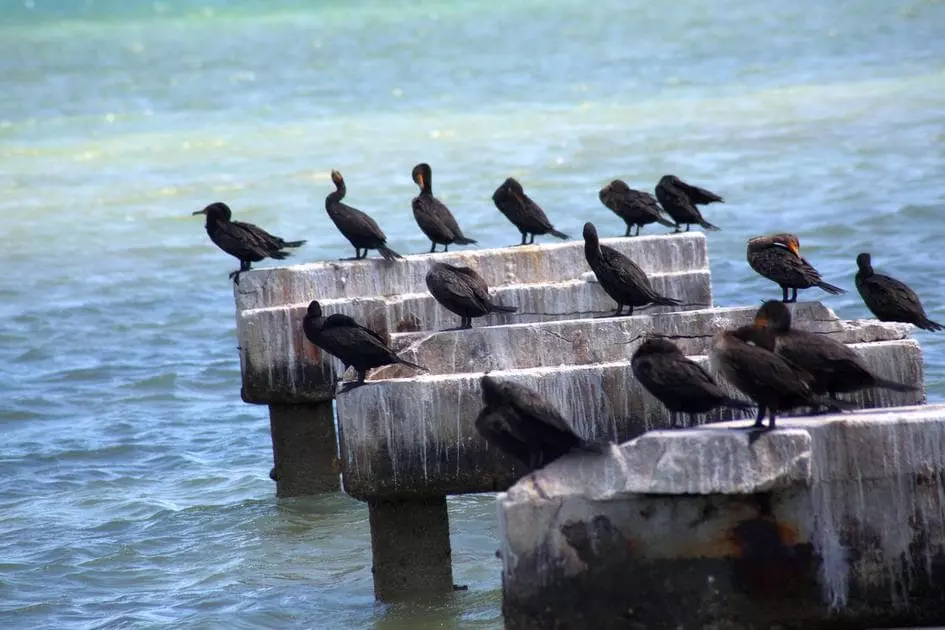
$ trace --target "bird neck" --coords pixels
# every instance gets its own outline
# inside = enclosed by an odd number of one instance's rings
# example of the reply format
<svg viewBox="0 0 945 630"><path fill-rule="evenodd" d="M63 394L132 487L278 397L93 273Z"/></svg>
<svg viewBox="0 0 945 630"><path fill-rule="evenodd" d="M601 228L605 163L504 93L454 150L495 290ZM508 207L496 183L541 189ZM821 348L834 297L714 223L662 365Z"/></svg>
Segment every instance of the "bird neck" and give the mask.
<svg viewBox="0 0 945 630"><path fill-rule="evenodd" d="M874 275L874 271L870 263L865 265L860 265L858 271L858 275L863 278L868 278Z"/></svg>
<svg viewBox="0 0 945 630"><path fill-rule="evenodd" d="M336 203L340 202L344 198L346 194L346 187L344 183L336 184L336 190L327 195L326 200L326 208L329 208Z"/></svg>
<svg viewBox="0 0 945 630"><path fill-rule="evenodd" d="M588 259L598 259L601 255L601 250L598 238L585 238L585 254Z"/></svg>

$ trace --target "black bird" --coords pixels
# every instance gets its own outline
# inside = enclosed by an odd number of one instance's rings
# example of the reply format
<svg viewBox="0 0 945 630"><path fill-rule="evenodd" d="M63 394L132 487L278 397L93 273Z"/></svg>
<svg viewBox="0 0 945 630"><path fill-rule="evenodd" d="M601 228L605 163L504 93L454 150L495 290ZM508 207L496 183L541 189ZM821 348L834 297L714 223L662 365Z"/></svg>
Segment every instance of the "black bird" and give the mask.
<svg viewBox="0 0 945 630"><path fill-rule="evenodd" d="M850 409L850 405L844 402L819 396L812 390L813 376L772 351L777 345L771 332L752 324L735 330L724 331L715 337L711 350L711 357L724 377L741 392L758 404L758 416L752 428L762 427L766 411L769 418L769 428L775 428L776 414L801 406L824 406L837 410Z"/></svg>
<svg viewBox="0 0 945 630"><path fill-rule="evenodd" d="M653 289L647 276L632 260L616 250L605 245L600 245L596 228L589 222L584 225L583 234L585 242L585 256L587 261L605 292L618 303L614 316L620 316L624 306L628 307L628 316L633 315L633 308L651 304L670 306L677 306L681 304L679 300L660 295Z"/></svg>
<svg viewBox="0 0 945 630"><path fill-rule="evenodd" d="M823 281L821 274L799 254L799 241L796 235L789 233L779 233L768 236L759 236L749 239L747 246L747 259L751 268L762 276L776 283L781 287L783 295L782 301L788 303L797 301L797 290L818 287L831 295L845 294L845 290ZM788 289L792 289L792 297L788 299Z"/></svg>
<svg viewBox="0 0 945 630"><path fill-rule="evenodd" d="M877 319L881 321L910 323L924 330L935 331L945 329L943 325L929 319L926 314L918 296L911 288L904 283L889 276L875 273L871 264L871 254L861 252L857 257L858 270L855 276L856 287L864 302Z"/></svg>
<svg viewBox="0 0 945 630"><path fill-rule="evenodd" d="M725 202L721 197L712 192L686 183L674 175L664 175L658 183L655 189L656 197L663 208L675 221L675 231L679 233L681 224L686 224L686 232L690 230L691 224L697 224L708 230L717 231L721 229L710 223L703 218L696 204L704 205L714 202Z"/></svg>
<svg viewBox="0 0 945 630"><path fill-rule="evenodd" d="M386 246L386 235L374 220L364 212L340 202L346 195L346 186L341 173L336 170L331 170L331 178L337 189L326 197L325 204L326 210L329 216L339 230L356 249L355 260L366 258L368 249L377 249L384 259L390 261L403 257L399 254ZM359 251L364 249L364 255Z"/></svg>
<svg viewBox="0 0 945 630"><path fill-rule="evenodd" d="M603 445L589 442L577 435L556 409L536 392L512 381L502 381L485 374L480 381L484 406L475 421L475 426L480 435L492 445L521 462L530 470L536 470L573 451L601 452Z"/></svg>
<svg viewBox="0 0 945 630"><path fill-rule="evenodd" d="M551 224L543 210L525 193L521 184L516 179L509 177L495 191L492 198L497 208L518 228L522 235L521 245L525 245L527 236L531 233L531 239L527 244L533 244L536 235L550 234L560 239L566 239L570 236L555 229Z"/></svg>
<svg viewBox="0 0 945 630"><path fill-rule="evenodd" d="M349 366L354 367L357 373L357 382L345 386L344 391L364 384L367 370L387 365L402 364L421 370L427 371L424 367L401 358L394 353L377 333L359 324L349 316L341 314L333 314L324 318L319 301L312 301L303 320L303 331L307 339L314 345L341 360L346 371Z"/></svg>
<svg viewBox="0 0 945 630"><path fill-rule="evenodd" d="M468 267L459 267L435 261L426 276L426 283L429 290L438 303L461 317L461 328L465 329L472 328L472 317L480 317L493 312L503 312L510 313L518 311L517 307L507 306L494 303L489 293L488 285L476 271Z"/></svg>
<svg viewBox="0 0 945 630"><path fill-rule="evenodd" d="M632 357L631 366L637 380L672 413L701 414L721 406L746 411L754 406L750 403L729 397L704 368L684 355L682 351L670 340L661 338L650 338L640 345Z"/></svg>
<svg viewBox="0 0 945 630"><path fill-rule="evenodd" d="M661 209L656 199L648 193L632 189L623 181L618 178L599 190L599 198L603 205L607 207L626 222L627 227L625 236L631 236L631 227L636 224L636 231L635 235L639 235L640 229L644 226L655 222L668 227L677 227L674 223L665 219L661 215Z"/></svg>
<svg viewBox="0 0 945 630"><path fill-rule="evenodd" d="M222 250L240 260L240 269L228 275L238 285L240 272L251 270L251 263L260 261L267 257L282 260L291 254L282 250L286 248L296 248L305 244L306 240L288 241L271 234L253 224L231 220L231 210L224 202L215 202L198 211L191 213L195 215L202 214L206 215L205 229L211 240Z"/></svg>
<svg viewBox="0 0 945 630"><path fill-rule="evenodd" d="M791 328L791 313L786 305L778 301L766 301L755 315L755 324L771 331L775 338L777 354L803 369L813 377L812 390L819 395L829 394L832 398L838 393L851 392L870 387L878 387L901 392L916 391L916 387L884 379L874 376L864 364L857 353L845 344L829 337Z"/></svg>
<svg viewBox="0 0 945 630"><path fill-rule="evenodd" d="M420 193L412 201L413 214L421 230L431 241L431 248L430 253L435 253L437 244L444 244L444 251L448 251L448 245L454 243L462 245L478 243L464 236L456 220L448 208L432 194L432 171L430 166L424 162L415 166L412 171L413 180L420 188Z"/></svg>

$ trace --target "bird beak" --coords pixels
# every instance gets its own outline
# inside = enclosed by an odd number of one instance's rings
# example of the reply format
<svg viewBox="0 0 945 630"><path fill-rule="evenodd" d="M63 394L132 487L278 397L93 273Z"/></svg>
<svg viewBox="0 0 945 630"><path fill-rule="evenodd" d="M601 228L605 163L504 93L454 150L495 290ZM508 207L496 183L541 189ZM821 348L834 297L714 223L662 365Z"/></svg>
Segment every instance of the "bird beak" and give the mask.
<svg viewBox="0 0 945 630"><path fill-rule="evenodd" d="M756 317L754 321L755 325L758 327L763 328L767 327L768 323L767 319L763 317Z"/></svg>
<svg viewBox="0 0 945 630"><path fill-rule="evenodd" d="M794 254L800 258L801 256L799 252L799 246L797 242L796 241L792 241L787 244L789 250L794 253Z"/></svg>
<svg viewBox="0 0 945 630"><path fill-rule="evenodd" d="M193 212L192 211L192 216L202 214L206 214L206 209L205 209L197 211Z"/></svg>
<svg viewBox="0 0 945 630"><path fill-rule="evenodd" d="M417 173L416 180L416 182L420 188L424 188L424 177L422 173Z"/></svg>

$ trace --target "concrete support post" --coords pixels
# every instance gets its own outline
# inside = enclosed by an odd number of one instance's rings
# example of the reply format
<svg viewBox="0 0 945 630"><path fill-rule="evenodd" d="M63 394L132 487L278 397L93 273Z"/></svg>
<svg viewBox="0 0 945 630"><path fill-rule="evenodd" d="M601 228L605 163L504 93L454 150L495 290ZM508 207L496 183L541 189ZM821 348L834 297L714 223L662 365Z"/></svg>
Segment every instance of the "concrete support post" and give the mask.
<svg viewBox="0 0 945 630"><path fill-rule="evenodd" d="M451 592L453 588L448 516L445 496L439 497L398 501L368 500L371 533L375 595L380 601L391 601L412 596Z"/></svg>
<svg viewBox="0 0 945 630"><path fill-rule="evenodd" d="M289 404L269 404L274 463L271 475L277 483L277 496L281 498L340 491L338 451L332 404L331 400L318 403L293 405Z"/></svg>

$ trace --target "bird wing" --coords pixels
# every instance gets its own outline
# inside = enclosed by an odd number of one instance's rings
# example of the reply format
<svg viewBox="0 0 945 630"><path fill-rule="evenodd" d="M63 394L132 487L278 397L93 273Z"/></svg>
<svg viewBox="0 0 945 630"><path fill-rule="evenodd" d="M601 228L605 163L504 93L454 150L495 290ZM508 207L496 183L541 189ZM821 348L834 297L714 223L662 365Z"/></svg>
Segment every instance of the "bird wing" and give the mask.
<svg viewBox="0 0 945 630"><path fill-rule="evenodd" d="M536 204L527 194L511 191L511 197L518 202L521 212L522 224L527 227L531 226L543 230L551 230L553 227L541 207Z"/></svg>
<svg viewBox="0 0 945 630"><path fill-rule="evenodd" d="M679 209L689 213L695 213L696 209L685 192L674 186L660 183L655 189L657 198L664 208L668 211L670 207Z"/></svg>
<svg viewBox="0 0 945 630"><path fill-rule="evenodd" d="M914 313L924 313L924 310L916 293L906 284L889 276L879 274L875 274L863 281L880 290L871 290L871 297L883 311L891 312L904 311Z"/></svg>
<svg viewBox="0 0 945 630"><path fill-rule="evenodd" d="M470 305L479 310L488 311L489 297L485 284L475 271L467 267L456 267L450 270L442 272L437 275L442 283L442 288L453 297L470 303Z"/></svg>
<svg viewBox="0 0 945 630"><path fill-rule="evenodd" d="M251 259L260 260L270 253L268 248L258 240L252 232L233 222L218 223L213 230L208 232L213 242L225 252L240 259Z"/></svg>
<svg viewBox="0 0 945 630"><path fill-rule="evenodd" d="M680 186L693 204L701 204L703 205L715 202L724 202L722 197L706 189L680 181L678 185Z"/></svg>
<svg viewBox="0 0 945 630"><path fill-rule="evenodd" d="M369 239L375 238L382 241L386 240L386 236L374 219L362 211L342 203L338 201L337 205L344 209L348 215L343 226L339 226L339 230L343 232L349 239L352 237L356 238Z"/></svg>
<svg viewBox="0 0 945 630"><path fill-rule="evenodd" d="M658 368L660 377L658 381L653 379L643 363L638 364L641 369L634 371L636 377L648 389L685 399L703 397L707 395L718 396L725 395L714 379L702 366L683 356L670 356L666 357L652 357L650 361L664 363Z"/></svg>
<svg viewBox="0 0 945 630"><path fill-rule="evenodd" d="M743 343L735 354L741 366L740 377L752 383L758 388L768 388L773 387L795 396L810 396L810 383L814 380L811 375L793 362L766 349L752 344Z"/></svg>
<svg viewBox="0 0 945 630"><path fill-rule="evenodd" d="M601 245L601 262L608 267L621 284L634 286L640 291L653 296L657 295L645 273L635 262L620 252L605 245Z"/></svg>
<svg viewBox="0 0 945 630"><path fill-rule="evenodd" d="M231 221L231 224L238 227L246 232L256 242L262 247L270 251L276 251L283 248L285 244L284 240L267 232L263 229L253 224L237 221Z"/></svg>
<svg viewBox="0 0 945 630"><path fill-rule="evenodd" d="M430 232L442 235L450 239L454 238L460 234L458 224L450 211L444 204L434 197L426 195L419 195L412 200L412 208L416 219L422 230L426 233Z"/></svg>
<svg viewBox="0 0 945 630"><path fill-rule="evenodd" d="M507 398L511 407L522 417L529 421L542 423L567 434L574 435L573 430L557 409L537 393L514 382L507 381L502 384L507 390Z"/></svg>

